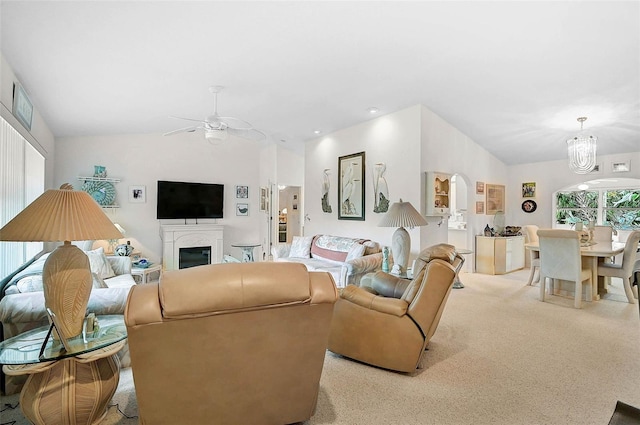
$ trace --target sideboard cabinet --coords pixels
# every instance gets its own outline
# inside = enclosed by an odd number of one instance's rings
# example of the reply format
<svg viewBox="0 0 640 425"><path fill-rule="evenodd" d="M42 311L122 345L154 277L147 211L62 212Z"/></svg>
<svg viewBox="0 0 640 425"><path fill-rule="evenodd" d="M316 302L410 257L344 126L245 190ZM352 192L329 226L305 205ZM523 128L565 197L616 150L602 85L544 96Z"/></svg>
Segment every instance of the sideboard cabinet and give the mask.
<svg viewBox="0 0 640 425"><path fill-rule="evenodd" d="M496 237L476 236L476 272L479 273L495 275L507 273L524 268L525 259L524 236Z"/></svg>

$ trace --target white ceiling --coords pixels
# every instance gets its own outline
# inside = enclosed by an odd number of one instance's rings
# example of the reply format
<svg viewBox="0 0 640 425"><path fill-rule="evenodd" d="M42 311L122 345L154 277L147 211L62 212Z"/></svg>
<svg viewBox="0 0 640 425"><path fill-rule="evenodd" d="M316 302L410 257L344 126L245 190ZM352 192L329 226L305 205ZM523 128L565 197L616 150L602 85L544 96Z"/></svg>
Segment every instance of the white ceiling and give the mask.
<svg viewBox="0 0 640 425"><path fill-rule="evenodd" d="M376 2L370 1L278 2L90 1L0 1L1 51L56 136L162 133L188 125L168 115L203 118L214 110L209 85L225 85L217 106L221 115L240 117L268 134L271 140L291 146L316 137L314 129L329 133L372 118L365 109L375 105L383 115L421 102L509 165L566 158L566 140L579 130L577 116L589 116L584 127L598 137L598 154L640 151L640 1L586 1L506 2L470 1Z"/></svg>

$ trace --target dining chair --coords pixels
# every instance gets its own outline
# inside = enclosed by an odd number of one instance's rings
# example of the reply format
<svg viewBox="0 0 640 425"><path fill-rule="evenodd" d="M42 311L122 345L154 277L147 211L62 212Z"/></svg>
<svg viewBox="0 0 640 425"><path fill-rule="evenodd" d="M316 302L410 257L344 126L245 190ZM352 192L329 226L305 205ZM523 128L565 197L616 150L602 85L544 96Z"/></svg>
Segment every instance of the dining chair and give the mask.
<svg viewBox="0 0 640 425"><path fill-rule="evenodd" d="M538 250L529 250L530 258L530 273L527 285L532 285L532 283L537 283L540 279L539 270L540 272L540 255ZM537 232L540 228L536 225L526 225L522 227L525 238L525 243L539 243ZM534 281L534 277L536 269L538 270L538 276Z"/></svg>
<svg viewBox="0 0 640 425"><path fill-rule="evenodd" d="M613 228L608 225L596 225L594 227L592 240L595 241L612 242L613 238Z"/></svg>
<svg viewBox="0 0 640 425"><path fill-rule="evenodd" d="M629 303L636 304L637 290L635 295L630 284L636 262L637 258L638 244L640 241L640 231L633 231L628 237L625 246L621 263L619 264L607 263L599 264L597 274L604 277L616 277L622 279L626 296Z"/></svg>
<svg viewBox="0 0 640 425"><path fill-rule="evenodd" d="M592 301L592 274L588 266L583 269L580 250L580 233L576 231L557 229L537 230L537 235L539 239L540 265L540 300L544 302L547 279L551 279L550 294L554 294L555 279L575 282L574 308L581 308L582 302L582 284L586 285L586 297L587 301Z"/></svg>

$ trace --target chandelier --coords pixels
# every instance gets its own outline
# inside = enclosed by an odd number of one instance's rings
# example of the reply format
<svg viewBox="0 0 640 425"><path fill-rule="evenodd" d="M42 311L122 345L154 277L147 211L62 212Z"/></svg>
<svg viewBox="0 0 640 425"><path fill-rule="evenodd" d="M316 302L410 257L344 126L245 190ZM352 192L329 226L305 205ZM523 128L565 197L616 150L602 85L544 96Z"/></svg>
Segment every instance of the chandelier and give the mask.
<svg viewBox="0 0 640 425"><path fill-rule="evenodd" d="M583 124L587 119L587 117L580 117L576 120L580 122L580 134L571 139L567 140L568 147L569 167L572 171L578 174L586 174L593 170L596 164L596 147L597 137L583 134Z"/></svg>

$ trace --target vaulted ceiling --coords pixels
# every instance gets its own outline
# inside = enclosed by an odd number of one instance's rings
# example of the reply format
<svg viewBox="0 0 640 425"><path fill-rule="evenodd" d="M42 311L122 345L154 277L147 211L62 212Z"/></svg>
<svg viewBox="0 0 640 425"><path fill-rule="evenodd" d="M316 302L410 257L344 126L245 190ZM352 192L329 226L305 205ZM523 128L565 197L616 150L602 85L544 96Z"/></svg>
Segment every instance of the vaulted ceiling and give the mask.
<svg viewBox="0 0 640 425"><path fill-rule="evenodd" d="M300 1L255 2L181 1L1 1L0 31L2 53L56 137L166 132L186 125L169 114L200 119L213 112L213 99L207 88L215 84L226 87L217 100L220 114L244 119L267 134L272 141L295 147L316 136L314 129L328 133L371 119L368 107L378 107L381 115L417 104L425 105L509 165L566 158L566 140L579 130L578 116L588 116L585 128L598 137L598 154L640 151L640 1L506 1L322 2Z"/></svg>

